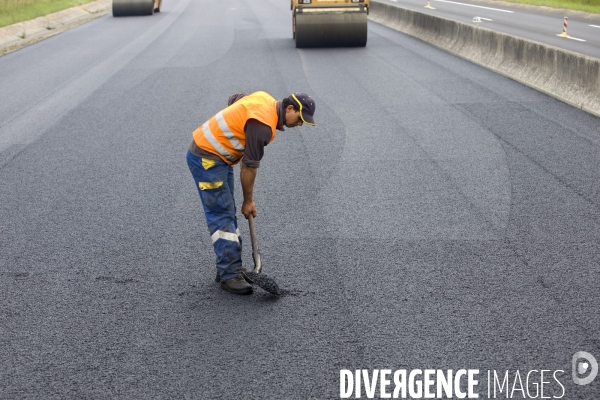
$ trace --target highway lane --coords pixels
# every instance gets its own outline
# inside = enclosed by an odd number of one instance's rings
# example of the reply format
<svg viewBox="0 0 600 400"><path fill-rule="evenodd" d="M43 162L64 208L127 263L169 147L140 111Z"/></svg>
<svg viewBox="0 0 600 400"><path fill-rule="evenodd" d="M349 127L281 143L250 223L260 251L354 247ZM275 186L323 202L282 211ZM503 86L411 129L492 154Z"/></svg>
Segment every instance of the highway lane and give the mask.
<svg viewBox="0 0 600 400"><path fill-rule="evenodd" d="M500 1L472 0L431 0L430 4L434 9L426 9L427 1L419 0L385 0L383 1L416 11L423 12L449 19L471 24L476 16L482 18L478 26L532 40L594 57L600 58L600 15L573 11L558 10L545 7L536 7L509 3ZM571 39L556 36L562 33L564 16L568 16L568 27L567 32Z"/></svg>
<svg viewBox="0 0 600 400"><path fill-rule="evenodd" d="M108 16L0 58L0 88L16 88L1 100L0 154L0 398L258 398L339 398L339 369L480 369L480 393L484 399L486 370L564 370L560 378L569 399L597 399L600 394L598 380L584 387L571 381L571 358L577 350L600 356L598 310L600 125L595 117L412 38L370 22L367 48L295 50L291 36L291 15L286 2L237 0L222 2L178 0L164 3L164 12L152 17L114 19ZM309 92L317 101L316 127L287 128L266 150L254 193L260 214L256 221L265 271L289 292L278 300L259 291L250 297L235 297L219 289L214 282L213 256L197 197L184 157L193 129L225 105L229 94L264 89L280 98L295 90ZM547 384L545 395L561 395L561 387ZM248 244L248 228L242 223L242 235Z"/></svg>

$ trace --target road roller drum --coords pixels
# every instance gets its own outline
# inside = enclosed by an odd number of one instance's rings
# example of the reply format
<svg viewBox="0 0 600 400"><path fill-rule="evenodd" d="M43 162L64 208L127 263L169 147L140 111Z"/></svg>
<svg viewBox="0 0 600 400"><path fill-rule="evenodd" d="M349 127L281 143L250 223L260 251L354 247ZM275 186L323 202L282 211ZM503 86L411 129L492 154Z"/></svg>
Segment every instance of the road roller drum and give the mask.
<svg viewBox="0 0 600 400"><path fill-rule="evenodd" d="M162 0L113 0L112 7L113 17L125 16L152 15L156 12L159 12L162 4Z"/></svg>
<svg viewBox="0 0 600 400"><path fill-rule="evenodd" d="M369 0L292 0L293 20L293 37L298 48L311 47L361 47L367 44L367 17L369 9Z"/></svg>

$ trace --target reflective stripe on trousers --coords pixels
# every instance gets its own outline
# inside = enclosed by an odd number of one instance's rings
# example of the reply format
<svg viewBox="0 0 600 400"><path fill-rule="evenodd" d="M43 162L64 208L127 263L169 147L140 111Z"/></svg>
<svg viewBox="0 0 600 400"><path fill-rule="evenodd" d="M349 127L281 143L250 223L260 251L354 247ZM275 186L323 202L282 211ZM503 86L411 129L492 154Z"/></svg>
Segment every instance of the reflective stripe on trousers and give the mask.
<svg viewBox="0 0 600 400"><path fill-rule="evenodd" d="M208 227L217 259L217 271L224 281L237 275L236 270L242 266L242 242L237 223L234 195L234 183L233 168L221 160L210 162L205 161L203 166L203 159L194 155L188 151L186 156L189 169L194 179L203 207Z"/></svg>

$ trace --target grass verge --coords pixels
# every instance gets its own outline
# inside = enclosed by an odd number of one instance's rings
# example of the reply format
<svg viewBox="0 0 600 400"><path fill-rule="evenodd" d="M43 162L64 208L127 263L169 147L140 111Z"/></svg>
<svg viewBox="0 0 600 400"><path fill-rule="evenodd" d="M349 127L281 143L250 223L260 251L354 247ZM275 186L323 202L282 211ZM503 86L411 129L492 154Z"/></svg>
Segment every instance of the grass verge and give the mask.
<svg viewBox="0 0 600 400"><path fill-rule="evenodd" d="M555 8L565 9L581 11L592 13L600 14L600 0L502 0L505 1L515 3L526 4L538 6L543 6Z"/></svg>
<svg viewBox="0 0 600 400"><path fill-rule="evenodd" d="M91 2L92 0L0 0L0 27L32 19L69 8Z"/></svg>

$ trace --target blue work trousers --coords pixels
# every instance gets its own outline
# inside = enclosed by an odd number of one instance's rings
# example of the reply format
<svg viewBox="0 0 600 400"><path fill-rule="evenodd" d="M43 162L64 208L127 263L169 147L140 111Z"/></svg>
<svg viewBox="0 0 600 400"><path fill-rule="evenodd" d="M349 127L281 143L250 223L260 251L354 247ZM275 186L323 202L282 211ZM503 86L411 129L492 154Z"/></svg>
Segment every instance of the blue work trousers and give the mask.
<svg viewBox="0 0 600 400"><path fill-rule="evenodd" d="M207 224L217 258L217 271L223 281L237 276L242 265L242 240L239 234L234 196L234 178L232 166L220 160L213 160L196 156L189 151L186 156L188 165L195 182L203 207Z"/></svg>

